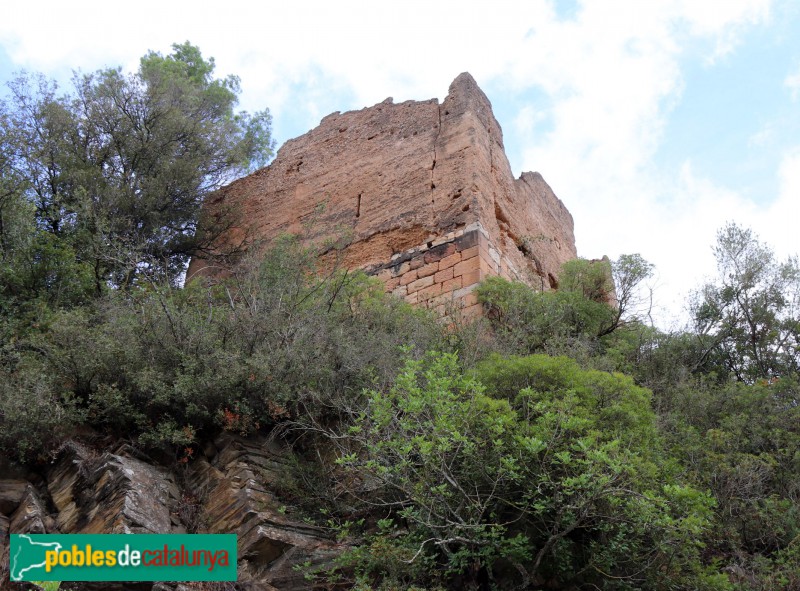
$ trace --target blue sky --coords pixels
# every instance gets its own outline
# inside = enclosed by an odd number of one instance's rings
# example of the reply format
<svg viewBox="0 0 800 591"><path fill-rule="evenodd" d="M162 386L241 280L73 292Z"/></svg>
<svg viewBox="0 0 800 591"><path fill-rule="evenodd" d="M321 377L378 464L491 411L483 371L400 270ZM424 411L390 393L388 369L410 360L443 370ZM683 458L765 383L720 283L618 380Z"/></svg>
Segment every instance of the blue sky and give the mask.
<svg viewBox="0 0 800 591"><path fill-rule="evenodd" d="M787 73L800 68L800 20L796 9L789 19L754 27L742 36L739 47L713 63L705 63L701 60L684 59L682 64L684 87L679 103L672 110L662 143L655 157L667 167L677 167L687 158L709 178L721 185L742 191L747 198L759 203L768 203L776 197L779 190L777 171L782 154L793 147L800 138L799 103L792 98L793 91L785 83ZM795 23L794 36L783 30L789 21Z"/></svg>
<svg viewBox="0 0 800 591"><path fill-rule="evenodd" d="M358 1L255 4L233 0L221 5L204 0L166 3L142 0L122 23L106 1L86 0L70 3L53 1L5 6L0 29L0 80L7 81L18 68L41 71L68 84L71 70L120 65L131 70L147 49L169 52L171 43L190 40L216 59L219 74L236 73L242 77L242 107L252 110L271 108L277 142L305 133L329 112L363 108L391 96L397 101L443 98L453 77L469 70L493 102L513 172L540 171L573 214L579 254L589 258L639 252L658 267L654 287L660 325L680 318L687 292L715 272L711 249L716 230L729 220L752 227L783 256L800 250L795 234L800 211L800 4L794 0L538 0L483 2L406 2L396 5Z"/></svg>

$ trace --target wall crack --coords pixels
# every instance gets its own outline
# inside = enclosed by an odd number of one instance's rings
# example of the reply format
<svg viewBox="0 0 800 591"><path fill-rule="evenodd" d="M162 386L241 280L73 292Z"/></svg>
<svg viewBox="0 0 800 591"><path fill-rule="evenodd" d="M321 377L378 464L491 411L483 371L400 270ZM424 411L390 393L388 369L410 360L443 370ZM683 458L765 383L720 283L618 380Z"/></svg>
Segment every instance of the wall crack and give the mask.
<svg viewBox="0 0 800 591"><path fill-rule="evenodd" d="M436 188L434 175L437 162L437 146L441 131L442 126L441 111L441 105L437 105L438 124L437 131L433 145L433 156L431 170L430 185L431 193ZM431 204L434 201L433 196L431 196Z"/></svg>

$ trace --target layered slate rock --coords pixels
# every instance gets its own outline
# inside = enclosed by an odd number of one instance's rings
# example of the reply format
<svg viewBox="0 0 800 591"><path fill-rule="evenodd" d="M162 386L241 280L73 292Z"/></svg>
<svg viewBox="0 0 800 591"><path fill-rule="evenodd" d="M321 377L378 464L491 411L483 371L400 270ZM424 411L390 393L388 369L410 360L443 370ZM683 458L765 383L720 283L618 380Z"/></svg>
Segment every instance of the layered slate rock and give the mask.
<svg viewBox="0 0 800 591"><path fill-rule="evenodd" d="M415 304L444 309L444 304L455 299L467 307L476 303L468 295L482 277L496 275L524 281L541 290L557 287L560 264L576 257L572 216L538 173L525 173L515 180L505 155L501 129L493 114L490 102L468 73L456 77L445 100L409 101L394 105L392 99L362 110L328 115L314 130L285 144L271 165L220 190L205 205L206 226L219 219L230 225L216 244L217 252L272 239L284 233L300 234L321 244L346 237L343 264L376 274L387 283L387 289ZM443 245L453 254L460 253L465 261L476 257L457 275L441 264L431 266L429 251ZM220 274L220 268L196 257L186 277ZM464 252L478 245L478 252Z"/></svg>
<svg viewBox="0 0 800 591"><path fill-rule="evenodd" d="M287 591L308 589L308 582L303 575L310 570L324 569L346 547L332 540L320 529L287 516L281 503L271 491L287 477L286 466L290 452L271 441L247 440L225 434L217 439L214 450L193 463L189 476L189 486L201 500L203 530L212 533L236 533L238 537L238 553L240 561L240 575L254 578L263 589L275 588Z"/></svg>
<svg viewBox="0 0 800 591"><path fill-rule="evenodd" d="M134 450L124 446L114 452L98 453L76 442L65 445L43 478L33 475L41 488L22 478L0 480L0 559L8 556L8 533L236 533L238 537L239 588L290 591L300 591L308 588L307 572L326 569L347 546L334 540L324 531L288 514L276 492L286 487L291 475L291 450L267 439L246 439L225 434L206 446L202 455L187 466L181 479L174 472L138 457ZM139 583L64 583L62 588L74 591L187 591L196 587L192 585ZM1 580L4 564L0 560L0 588L23 589L24 585ZM176 483L177 479L184 484L183 490Z"/></svg>
<svg viewBox="0 0 800 591"><path fill-rule="evenodd" d="M173 476L163 469L122 453L104 453L96 456L76 443L65 448L48 474L48 491L57 511L56 528L63 533L180 533L184 531L176 515L180 496Z"/></svg>
<svg viewBox="0 0 800 591"><path fill-rule="evenodd" d="M30 534L38 534L53 533L56 529L55 521L48 514L45 502L41 498L35 488L30 484L28 484L17 508L11 517L9 524L10 531L19 534L23 533Z"/></svg>
<svg viewBox="0 0 800 591"><path fill-rule="evenodd" d="M18 479L2 479L0 482L0 513L7 516L11 515L18 506L24 496L29 484L26 480Z"/></svg>

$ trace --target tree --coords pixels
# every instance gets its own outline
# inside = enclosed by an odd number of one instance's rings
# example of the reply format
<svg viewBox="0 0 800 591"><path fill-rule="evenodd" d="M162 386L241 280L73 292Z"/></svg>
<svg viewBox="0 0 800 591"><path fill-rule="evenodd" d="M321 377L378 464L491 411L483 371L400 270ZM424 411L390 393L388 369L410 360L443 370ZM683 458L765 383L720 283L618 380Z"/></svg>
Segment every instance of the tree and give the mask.
<svg viewBox="0 0 800 591"><path fill-rule="evenodd" d="M174 45L171 55L150 52L142 58L137 72L125 75L119 67L74 76L72 92L60 94L54 82L24 74L11 83L11 100L1 109L0 138L3 142L3 185L11 184L34 206L36 226L73 247L78 260L92 266L97 292L108 285L120 287L132 286L143 273L174 281L181 274L190 255L204 244L195 237L201 203L209 193L268 159L273 153L268 109L253 115L235 110L240 90L238 77L214 78L214 59L204 59L198 48L187 42ZM214 237L204 233L204 241Z"/></svg>
<svg viewBox="0 0 800 591"><path fill-rule="evenodd" d="M719 230L714 250L719 274L717 281L705 285L696 293L692 308L696 330L705 346L704 361L717 362L738 380L751 383L757 380L769 380L797 373L800 368L800 266L796 257L790 257L783 261L778 260L772 250L758 239L752 231L731 223Z"/></svg>
<svg viewBox="0 0 800 591"><path fill-rule="evenodd" d="M91 293L91 268L77 259L71 244L37 224L36 205L27 193L32 184L16 168L22 131L11 124L11 115L0 102L0 333L4 341L6 336L28 330L33 317L38 315L41 307L71 305L80 302Z"/></svg>
<svg viewBox="0 0 800 591"><path fill-rule="evenodd" d="M598 336L610 334L627 322L641 320L640 316L649 316L652 302L652 292L643 288L643 282L652 276L655 267L636 252L635 254L622 254L616 261L609 261L606 257L598 261L589 261L579 258L563 264L560 289L581 293L585 298L594 302L609 304L614 310L599 331Z"/></svg>
<svg viewBox="0 0 800 591"><path fill-rule="evenodd" d="M410 360L391 389L369 391L352 409L351 421L327 431L344 469L335 485L386 517L383 530L369 541L369 549L395 563L387 567L364 560L357 574L373 578L395 570L398 586L410 587L412 583L448 583L455 588L475 588L492 580L517 588L628 588L649 589L690 588L699 569L697 537L709 528L711 498L683 483L661 446L647 392L622 375L581 369L571 359L541 356L490 358L468 374L462 372L454 355L432 353L422 360ZM425 581L415 574L418 561L428 566Z"/></svg>
<svg viewBox="0 0 800 591"><path fill-rule="evenodd" d="M614 324L615 328L627 321L639 321L645 318L649 318L652 306L652 289L643 285L646 280L652 277L654 270L654 265L645 260L639 253L623 254L616 260L612 262L612 276L615 288L615 301L617 312Z"/></svg>
<svg viewBox="0 0 800 591"><path fill-rule="evenodd" d="M615 287L613 281L610 261L605 257L600 260L589 260L580 258L571 260L564 263L561 268L559 287L560 291L580 293L585 299L600 303L609 303L613 301Z"/></svg>

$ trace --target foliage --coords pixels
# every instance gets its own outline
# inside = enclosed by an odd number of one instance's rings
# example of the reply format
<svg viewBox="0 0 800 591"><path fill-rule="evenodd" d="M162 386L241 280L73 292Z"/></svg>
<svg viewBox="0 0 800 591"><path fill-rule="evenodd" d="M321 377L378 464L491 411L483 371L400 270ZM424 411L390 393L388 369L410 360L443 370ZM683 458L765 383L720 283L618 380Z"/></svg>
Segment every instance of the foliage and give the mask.
<svg viewBox="0 0 800 591"><path fill-rule="evenodd" d="M489 277L477 289L479 300L486 308L494 330L498 348L509 353L559 352L584 345L592 347L600 333L604 332L614 316L614 310L606 304L587 299L582 292L565 290L542 292L533 291L526 284L506 281L498 277Z"/></svg>
<svg viewBox="0 0 800 591"><path fill-rule="evenodd" d="M13 371L3 371L0 381L0 451L11 457L24 461L36 458L43 449L55 447L61 439L70 435L75 424L81 422L83 415L68 391L59 382L58 377L49 371L49 367L35 354L6 349L2 351L4 364L13 367Z"/></svg>
<svg viewBox="0 0 800 591"><path fill-rule="evenodd" d="M751 230L744 229L734 224L729 224L719 231L715 248L719 277L717 282L707 284L696 294L693 309L696 331L704 338L708 364L717 364L741 381L752 383L757 380L796 375L800 367L800 267L795 256L779 262L770 248L758 240Z"/></svg>
<svg viewBox="0 0 800 591"><path fill-rule="evenodd" d="M304 411L319 417L336 412L342 400L365 387L390 383L399 366L399 346L417 343L421 350L440 337L438 325L425 313L388 299L375 281L361 274L334 271L319 276L314 266L315 255L288 237L269 250L260 261L247 261L224 283L206 286L196 281L180 291L164 286L130 292L111 293L94 309L63 310L52 315L46 330L17 343L5 369L10 385L0 409L0 446L24 456L32 450L14 445L20 430L43 418L33 412L28 421L14 421L36 384L37 400L45 413L68 403L72 412L51 413L52 420L67 428L72 420L109 433L125 433L146 446L180 450L197 442L200 436L222 428L245 434L292 418ZM29 380L31 384L19 390L19 380Z"/></svg>
<svg viewBox="0 0 800 591"><path fill-rule="evenodd" d="M598 261L591 261L584 259L575 259L565 262L562 266L559 278L559 290L565 292L576 292L581 294L585 299L596 302L608 302L613 299L614 291L614 284L612 279L610 262L606 258Z"/></svg>
<svg viewBox="0 0 800 591"><path fill-rule="evenodd" d="M173 45L173 53L167 56L151 52L142 58L138 72L126 75L119 68L102 70L89 74L75 73L72 92L62 95L54 82L24 73L10 83L11 99L0 107L0 185L4 190L0 210L8 209L5 202L25 200L33 209L34 231L49 233L59 251L67 252L91 270L97 293L109 286L130 286L142 275L173 281L179 276L191 251L202 246L195 236L200 205L207 194L255 165L263 164L272 152L269 111L253 114L234 111L240 90L238 78L214 79L214 59L204 59L198 48L187 43ZM16 239L4 223L0 229L4 250Z"/></svg>
<svg viewBox="0 0 800 591"><path fill-rule="evenodd" d="M677 455L685 459L684 463L693 480L713 493L717 501L717 531L708 542L721 554L733 556L748 556L773 559L787 552L800 536L800 514L794 501L800 492L800 410L797 404L800 391L796 380L785 379L751 385L734 382L687 388L672 393L675 399L668 413L664 414L664 431Z"/></svg>
<svg viewBox="0 0 800 591"><path fill-rule="evenodd" d="M613 261L611 270L614 287L614 302L617 312L614 320L607 330L607 333L613 332L624 323L635 322L642 322L646 319L652 321L650 314L652 303L652 289L644 285L645 281L651 278L654 272L654 266L643 258L639 253L633 254L622 254L617 260Z"/></svg>
<svg viewBox="0 0 800 591"><path fill-rule="evenodd" d="M93 279L91 267L76 259L76 254L71 245L36 226L35 206L23 195L24 182L14 169L14 157L8 122L9 115L0 103L0 338L5 342L8 338L28 331L45 310L79 304L93 294Z"/></svg>
<svg viewBox="0 0 800 591"><path fill-rule="evenodd" d="M653 267L638 254L624 255L612 263L606 259L595 261L580 259L569 261L562 266L558 291L537 292L520 282L509 282L496 277L489 277L478 289L479 300L486 308L494 329L498 348L503 351L519 354L543 352L576 356L595 356L603 338L622 328L640 324L640 316L649 312L643 307L648 299L641 295L642 283L651 276Z"/></svg>
<svg viewBox="0 0 800 591"><path fill-rule="evenodd" d="M720 276L695 293L691 330L664 332L648 324L652 266L636 253L612 261L571 261L562 268L559 291L536 292L521 284L490 278L477 290L490 325L453 326L445 333L432 316L385 295L381 285L361 273L318 267L317 252L286 236L264 251L255 244L226 280L175 287L190 252L199 251L227 224L224 212L215 231L196 237L200 200L243 171L265 163L271 152L269 113L236 113L239 80L214 78L214 61L186 42L166 56L149 52L133 75L114 69L76 75L67 94L42 77L21 75L0 113L0 453L32 464L68 437L123 437L142 447L169 450L177 463L191 463L197 446L220 431L282 435L296 446L298 471L273 492L305 498L303 507L352 544L333 573L308 573L356 589L534 588L615 589L797 589L800 569L800 385L798 372L800 272L796 258L781 261L749 230L730 224L719 232L715 251Z"/></svg>
<svg viewBox="0 0 800 591"><path fill-rule="evenodd" d="M699 569L698 546L694 540L708 528L713 500L677 479L664 462L647 393L622 376L582 370L569 359L538 356L505 359L497 357L480 364L474 377L462 373L452 353L408 361L393 387L386 391L372 390L346 432L331 432L331 440L340 450L339 463L352 472L350 492L366 504L389 512L402 526L370 542L390 545L409 565L402 580L410 582L417 559L442 565L439 570L429 569L421 584L462 580L465 586L496 578L510 566L506 579L521 578L524 585L556 580L563 584L611 584L616 580L655 589L665 579L690 581Z"/></svg>

